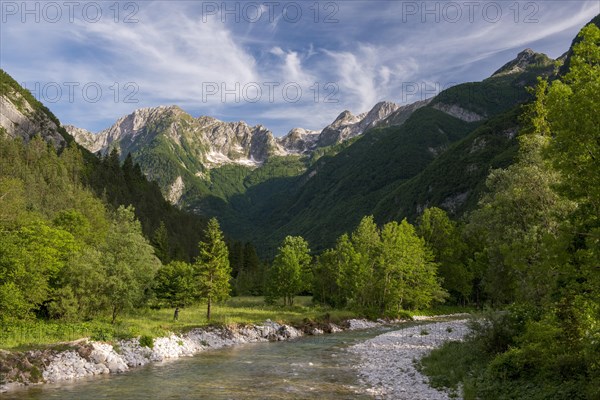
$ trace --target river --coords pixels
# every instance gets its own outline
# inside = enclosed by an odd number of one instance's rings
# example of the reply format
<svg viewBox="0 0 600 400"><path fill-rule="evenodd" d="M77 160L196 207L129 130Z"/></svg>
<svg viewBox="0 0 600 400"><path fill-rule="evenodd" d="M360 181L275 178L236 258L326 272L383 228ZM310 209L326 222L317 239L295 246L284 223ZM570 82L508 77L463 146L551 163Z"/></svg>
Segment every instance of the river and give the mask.
<svg viewBox="0 0 600 400"><path fill-rule="evenodd" d="M361 331L347 331L335 334L305 337L287 342L245 344L232 347L204 352L192 357L154 364L132 370L124 374L105 376L52 385L40 385L2 395L1 399L59 399L63 400L134 399L315 399L367 399L372 398L359 383L356 371L351 368L357 361L356 356L345 350L349 345L374 337L392 328L378 328Z"/></svg>

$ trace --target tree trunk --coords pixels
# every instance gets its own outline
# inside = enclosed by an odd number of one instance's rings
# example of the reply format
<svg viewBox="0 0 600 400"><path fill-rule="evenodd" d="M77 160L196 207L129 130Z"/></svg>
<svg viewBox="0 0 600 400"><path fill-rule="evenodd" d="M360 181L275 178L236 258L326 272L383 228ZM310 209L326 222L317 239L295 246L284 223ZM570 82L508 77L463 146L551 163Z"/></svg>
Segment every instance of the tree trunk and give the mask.
<svg viewBox="0 0 600 400"><path fill-rule="evenodd" d="M114 324L116 320L116 318L118 314L118 308L117 306L113 306L112 313L112 319L111 324Z"/></svg>
<svg viewBox="0 0 600 400"><path fill-rule="evenodd" d="M211 298L209 295L207 305L207 321L210 321L211 315Z"/></svg>

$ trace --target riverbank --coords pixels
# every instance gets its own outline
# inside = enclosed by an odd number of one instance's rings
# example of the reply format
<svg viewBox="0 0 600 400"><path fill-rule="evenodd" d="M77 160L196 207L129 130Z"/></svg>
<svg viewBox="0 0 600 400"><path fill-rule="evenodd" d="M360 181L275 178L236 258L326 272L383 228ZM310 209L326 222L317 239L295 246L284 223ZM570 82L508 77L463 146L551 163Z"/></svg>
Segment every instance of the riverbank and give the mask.
<svg viewBox="0 0 600 400"><path fill-rule="evenodd" d="M266 305L263 297L241 296L234 297L223 303L213 304L211 321L206 320L206 304L197 304L180 309L179 318L174 320L174 309L165 308L157 309L140 309L121 315L114 324L109 315L99 315L91 321L31 320L3 322L0 326L0 349L11 351L43 350L58 343L72 342L82 338L89 338L95 341L111 342L138 337L161 337L176 333L188 332L193 329L207 327L212 325L225 326L240 324L262 324L266 319L300 327L305 321L314 322L332 322L336 323L355 318L362 318L357 313L346 310L334 310L313 304L311 296L297 296L294 306Z"/></svg>
<svg viewBox="0 0 600 400"><path fill-rule="evenodd" d="M306 335L317 335L340 332L346 330L366 329L384 325L385 321L376 322L356 319L351 319L339 325L333 323L305 324L299 328L267 320L262 324L237 325L197 328L181 334L173 334L148 341L142 338L115 341L112 344L84 339L59 345L51 349L16 352L0 351L0 362L2 369L0 379L0 393L15 390L21 387L38 384L71 381L97 375L124 373L129 370L149 363L191 356L206 350L247 343L290 340Z"/></svg>
<svg viewBox="0 0 600 400"><path fill-rule="evenodd" d="M465 318L457 321L440 322L410 327L386 333L350 347L349 351L360 356L361 362L355 367L364 383L370 386L369 392L377 398L403 400L446 400L452 398L450 393L433 388L428 383L428 379L417 370L415 363L430 351L448 341L457 340L462 340L468 332Z"/></svg>

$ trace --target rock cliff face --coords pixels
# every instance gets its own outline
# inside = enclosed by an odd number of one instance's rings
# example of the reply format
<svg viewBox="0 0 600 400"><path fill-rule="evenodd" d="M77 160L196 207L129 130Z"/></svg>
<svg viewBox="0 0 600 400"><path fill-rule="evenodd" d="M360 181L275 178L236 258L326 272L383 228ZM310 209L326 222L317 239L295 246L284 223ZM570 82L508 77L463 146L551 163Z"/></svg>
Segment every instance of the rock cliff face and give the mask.
<svg viewBox="0 0 600 400"><path fill-rule="evenodd" d="M114 125L107 129L96 134L94 134L86 130L69 125L64 126L67 132L73 136L77 142L92 152L106 152L110 150L114 147L118 147L121 152L125 154L130 151L132 147L153 137L158 134L157 130L160 128L175 142L179 142L179 136L177 130L177 125L172 123L177 117L187 115L179 108L175 106L158 106L160 107L139 109L130 114L119 119Z"/></svg>
<svg viewBox="0 0 600 400"><path fill-rule="evenodd" d="M478 114L472 111L463 108L455 104L450 105L443 103L437 103L432 107L454 117L466 122L474 122L483 120L485 117Z"/></svg>
<svg viewBox="0 0 600 400"><path fill-rule="evenodd" d="M66 130L83 146L93 152L106 152L116 147L122 155L137 151L144 151L146 146L158 137L173 146L182 147L208 167L231 163L246 165L258 165L273 155L285 155L286 151L279 145L271 132L261 125L252 127L244 122L223 122L207 116L194 118L176 106L162 106L158 107L139 109L130 114L119 119L113 126L96 134L71 126L65 126Z"/></svg>
<svg viewBox="0 0 600 400"><path fill-rule="evenodd" d="M339 115L334 122L323 129L317 143L319 147L327 146L344 141L359 135L365 131L378 125L383 120L402 107L392 102L380 102L373 107L369 112L355 116L351 112L346 110Z"/></svg>
<svg viewBox="0 0 600 400"><path fill-rule="evenodd" d="M63 147L66 143L64 138L59 132L59 127L56 123L52 121L48 115L39 109L27 99L15 88L3 85L0 95L0 131L3 131L11 137L21 137L24 141L28 141L38 134L57 148Z"/></svg>
<svg viewBox="0 0 600 400"><path fill-rule="evenodd" d="M294 128L285 136L279 139L278 138L278 143L285 149L287 153L305 154L316 148L317 143L322 132L308 130L301 128Z"/></svg>

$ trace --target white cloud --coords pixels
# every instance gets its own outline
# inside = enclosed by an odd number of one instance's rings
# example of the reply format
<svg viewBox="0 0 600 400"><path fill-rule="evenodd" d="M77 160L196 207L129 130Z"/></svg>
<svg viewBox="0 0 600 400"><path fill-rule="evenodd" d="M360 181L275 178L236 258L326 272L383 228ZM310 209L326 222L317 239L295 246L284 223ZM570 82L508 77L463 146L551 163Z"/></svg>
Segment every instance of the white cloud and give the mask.
<svg viewBox="0 0 600 400"><path fill-rule="evenodd" d="M339 52L327 50L323 52L332 59L333 70L337 72L335 76L340 89L340 96L346 106L356 113L367 111L377 102L383 100L401 101L399 93L405 83L413 81L419 68L417 61L411 57L401 59L402 53L397 54L399 59L390 58L388 49L372 45L361 44L352 52L347 51Z"/></svg>
<svg viewBox="0 0 600 400"><path fill-rule="evenodd" d="M285 53L280 47L276 46L270 50L271 55L272 54L278 56L283 56Z"/></svg>
<svg viewBox="0 0 600 400"><path fill-rule="evenodd" d="M577 30L600 11L598 2L538 2L537 24L514 23L509 18L494 24L478 19L473 23L422 23L415 19L403 24L399 12L402 2L378 2L375 8L370 1L339 3L338 24L315 24L308 12L303 24L286 24L277 29L283 15L275 14L273 19L263 18L264 23L243 25L223 23L218 15L202 18L195 2L158 1L140 3L137 24L114 23L110 17L92 25L78 18L76 23L42 24L3 23L0 27L0 65L20 81L100 83L108 95L99 104L80 101L47 104L66 123L73 123L99 131L98 121L112 121L136 108L164 104L177 104L197 114L232 115L233 119L273 122L272 129L281 135L296 125L318 130L331 121L345 108L357 113L367 111L379 100L402 102L403 83L414 82L432 85L441 80L460 82L478 79L494 72L490 66L508 61L503 52L515 50L514 54L526 47L544 51L555 58L565 51ZM214 82L229 89L251 82L297 82L304 89L302 99L295 103L286 102L279 93L272 104L265 95L258 103L221 102L221 96L212 96L204 103L202 96L203 83ZM134 81L139 87L138 103L115 102L109 87L118 82L123 96L123 84ZM324 85L329 81L338 85L337 103L324 103ZM315 101L312 88L319 82L319 98ZM546 48L540 50L532 44L544 42Z"/></svg>

